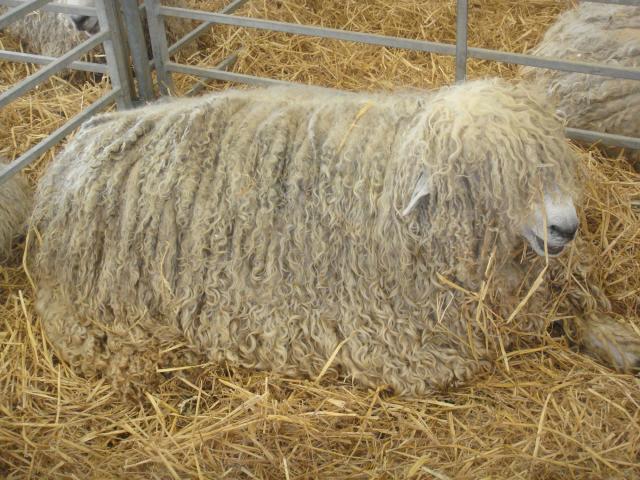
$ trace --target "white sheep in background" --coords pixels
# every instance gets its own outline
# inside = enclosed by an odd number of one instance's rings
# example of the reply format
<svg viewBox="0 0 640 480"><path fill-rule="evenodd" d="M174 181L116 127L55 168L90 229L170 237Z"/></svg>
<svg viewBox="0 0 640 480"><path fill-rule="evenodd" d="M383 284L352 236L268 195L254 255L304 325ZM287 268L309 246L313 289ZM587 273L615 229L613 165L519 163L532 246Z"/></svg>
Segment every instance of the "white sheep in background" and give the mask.
<svg viewBox="0 0 640 480"><path fill-rule="evenodd" d="M78 15L70 15L36 10L17 22L12 23L7 29L8 33L18 38L29 52L49 56L60 56L66 53L86 39L88 35L97 33L99 29L98 21L96 17ZM192 21L183 19L172 18L166 21L167 36L170 42L174 42L189 32L197 24ZM57 0L58 3L91 7L95 6L95 0ZM165 4L171 6L185 6L188 0L166 0ZM191 53L195 50L192 43L191 49L188 45L181 52Z"/></svg>
<svg viewBox="0 0 640 480"><path fill-rule="evenodd" d="M471 82L429 93L349 94L294 88L225 92L190 100L180 99L135 110L100 115L86 123L41 179L32 221L39 234L32 268L37 286L36 306L50 340L62 357L86 374L104 373L118 388L143 387L155 378L162 343L185 342L197 357L295 376L317 376L326 366L367 386L389 385L401 394L423 394L468 380L502 351L522 338L545 331L545 311L555 302L545 282L519 311L517 307L546 262L521 256L523 235L537 254L555 256L572 240L579 224L571 197L575 192L575 159L549 106L527 86L491 80ZM586 350L622 371L633 370L640 357L640 342L630 327L591 312L579 312L575 325Z"/></svg>
<svg viewBox="0 0 640 480"><path fill-rule="evenodd" d="M31 212L32 202L32 194L29 186L25 178L21 175L14 175L13 177L0 185L0 262L6 262L11 256L12 247L17 238L21 236L26 232L27 222L29 216ZM6 169L6 160L0 158L0 174Z"/></svg>
<svg viewBox="0 0 640 480"><path fill-rule="evenodd" d="M536 55L635 68L640 68L640 6L625 6L582 2L577 7L562 14L547 32L539 45L530 52ZM523 66L521 70L524 79L543 85L558 104L559 113L566 117L569 127L640 137L640 81L617 79L600 76L558 71ZM640 152L634 151L630 156L640 169Z"/></svg>
<svg viewBox="0 0 640 480"><path fill-rule="evenodd" d="M26 51L47 56L53 56L57 57L63 55L86 39L86 34L77 30L68 15L40 10L37 10L28 14L21 20L11 23L6 29L7 33L19 39ZM57 3L82 5L84 0L58 0Z"/></svg>

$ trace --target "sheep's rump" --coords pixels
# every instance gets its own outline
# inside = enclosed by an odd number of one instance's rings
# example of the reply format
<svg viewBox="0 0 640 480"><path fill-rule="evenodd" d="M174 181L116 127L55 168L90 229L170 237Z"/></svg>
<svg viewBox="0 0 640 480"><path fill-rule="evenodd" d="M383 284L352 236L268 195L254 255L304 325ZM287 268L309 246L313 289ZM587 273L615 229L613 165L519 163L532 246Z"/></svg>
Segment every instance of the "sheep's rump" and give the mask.
<svg viewBox="0 0 640 480"><path fill-rule="evenodd" d="M32 200L30 189L26 179L20 175L14 175L12 178L0 185L0 262L5 262L11 255L11 250L16 239L26 233L28 218L31 212ZM7 163L4 159L0 159L0 174L4 171Z"/></svg>
<svg viewBox="0 0 640 480"><path fill-rule="evenodd" d="M536 55L561 58L578 61L636 68L640 68L640 6L622 6L583 2L575 8L564 13L546 33L542 41L531 53ZM525 79L543 84L548 88L548 92L558 100L558 108L567 119L569 126L630 136L640 136L640 81L617 79L600 76L525 67L522 72Z"/></svg>
<svg viewBox="0 0 640 480"><path fill-rule="evenodd" d="M537 151L546 153L550 162L562 162L567 147L558 124L545 110L535 111L526 87L511 86L501 82L472 82L434 94L340 94L316 90L291 88L230 92L99 116L87 123L48 170L39 186L33 221L42 239L33 269L38 286L37 306L51 340L65 359L89 372L103 371L115 377L134 377L130 370L145 359L153 344L183 337L195 352L210 359L295 375L316 375L344 340L333 366L369 385L384 381L404 392L418 392L465 378L481 361L461 351L476 348L480 358L490 342L479 338L475 345L460 346L477 327L465 321L474 315L472 305L456 305L457 292L437 284L436 273L455 276L461 282L472 279L483 226L482 208L465 196L472 180L460 172L485 162L489 152L499 155L487 176L501 180L494 185L476 175L486 201L505 209L505 231L510 207L521 211L532 199L507 191L527 182L528 171L555 172L564 168L533 159ZM432 185L438 198L417 215L400 216L419 174L426 165L442 174Z"/></svg>

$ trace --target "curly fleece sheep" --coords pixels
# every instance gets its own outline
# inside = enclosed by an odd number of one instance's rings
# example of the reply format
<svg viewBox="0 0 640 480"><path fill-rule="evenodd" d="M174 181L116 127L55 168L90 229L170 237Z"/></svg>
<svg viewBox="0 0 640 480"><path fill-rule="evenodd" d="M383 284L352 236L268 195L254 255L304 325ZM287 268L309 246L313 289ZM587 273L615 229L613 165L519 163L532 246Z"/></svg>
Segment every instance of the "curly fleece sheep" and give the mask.
<svg viewBox="0 0 640 480"><path fill-rule="evenodd" d="M531 53L536 55L635 68L640 68L640 6L622 6L582 2L576 8L563 13L546 33L542 41ZM569 126L636 137L640 137L640 81L617 79L600 76L525 67L521 71L525 80L535 82L545 86L551 96L557 99L559 111L566 117ZM635 152L634 159L640 169L640 152Z"/></svg>
<svg viewBox="0 0 640 480"><path fill-rule="evenodd" d="M559 124L528 87L481 80L431 93L345 94L295 88L227 92L96 117L86 124L46 173L39 186L33 221L42 238L32 265L38 287L36 303L48 336L62 357L88 375L102 372L120 389L152 382L157 365L169 361L159 353L163 344L183 342L200 358L295 376L316 376L325 366L366 386L389 385L401 394L419 394L463 382L516 340L517 333L504 334L465 291L479 292L491 270L490 289L481 299L504 323L522 299L521 284L531 284L540 265L521 261L523 220L545 184L565 193L575 192L574 160ZM544 297L535 297L511 322L513 332L542 333ZM636 360L637 344L628 340L616 364L623 368ZM562 244L549 237L549 251L557 254ZM601 340L593 349L607 350Z"/></svg>
<svg viewBox="0 0 640 480"><path fill-rule="evenodd" d="M63 14L38 10L27 15L22 19L9 25L6 30L9 34L19 39L27 51L47 56L62 56L86 39L86 35L74 29L73 25L68 16Z"/></svg>
<svg viewBox="0 0 640 480"><path fill-rule="evenodd" d="M20 175L16 175L0 185L0 262L4 262L10 258L13 244L15 240L26 232L27 221L31 211L31 191L25 178ZM0 158L0 174L4 171L6 163L5 159Z"/></svg>
<svg viewBox="0 0 640 480"><path fill-rule="evenodd" d="M7 28L7 32L21 41L26 49L30 52L47 56L61 56L87 39L87 31L95 29L98 20L91 16L87 25L82 24L80 29L75 26L71 15L37 10L25 16L22 20L13 23ZM167 35L170 41L176 41L190 31L195 26L193 21L182 19L168 19L166 23ZM60 0L56 2L72 5L92 6L95 4L94 0ZM185 6L189 0L167 0L163 3L170 6ZM180 51L189 53L194 50L187 48Z"/></svg>

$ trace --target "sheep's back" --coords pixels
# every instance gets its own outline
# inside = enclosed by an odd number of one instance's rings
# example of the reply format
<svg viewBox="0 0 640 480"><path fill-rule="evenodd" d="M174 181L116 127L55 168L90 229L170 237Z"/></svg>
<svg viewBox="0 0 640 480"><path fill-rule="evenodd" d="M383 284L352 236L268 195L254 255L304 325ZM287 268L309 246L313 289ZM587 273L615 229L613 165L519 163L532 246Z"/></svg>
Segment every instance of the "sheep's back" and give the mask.
<svg viewBox="0 0 640 480"><path fill-rule="evenodd" d="M409 283L413 293L420 284L412 279L408 242L400 236L392 199L382 199L402 160L393 155L399 134L410 120L415 102L398 96L394 104L380 97L295 93L284 96L255 93L212 96L205 100L166 104L135 111L103 115L88 123L56 161L41 182L33 220L43 240L38 250L34 271L41 285L56 285L77 314L110 324L148 317L150 329L173 325L213 357L246 358L251 367L274 361L287 365L291 338L302 337L314 339L297 345L297 357L321 366L338 341L355 328L349 322L360 322L363 329L377 335L386 318L408 316L388 310ZM347 310L360 312L346 320L341 316ZM254 354L258 337L264 354ZM368 317L374 312L380 317L375 322Z"/></svg>
<svg viewBox="0 0 640 480"><path fill-rule="evenodd" d="M548 31L540 44L531 52L535 55L634 68L640 67L640 7L593 4L584 1L576 8L564 13ZM558 99L558 108L567 119L569 126L632 136L640 136L640 124L637 120L640 110L640 82L598 76L525 67L522 71L524 78L546 85L550 94Z"/></svg>

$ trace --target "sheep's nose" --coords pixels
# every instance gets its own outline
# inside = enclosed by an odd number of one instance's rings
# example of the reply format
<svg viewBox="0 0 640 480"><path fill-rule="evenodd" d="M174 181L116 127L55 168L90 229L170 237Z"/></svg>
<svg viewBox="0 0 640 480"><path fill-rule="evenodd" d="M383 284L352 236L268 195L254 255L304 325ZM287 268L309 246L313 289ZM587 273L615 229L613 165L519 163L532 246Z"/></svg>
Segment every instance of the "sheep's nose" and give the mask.
<svg viewBox="0 0 640 480"><path fill-rule="evenodd" d="M578 223L573 223L569 225L551 225L549 228L551 232L569 241L574 240L575 236L578 229Z"/></svg>
<svg viewBox="0 0 640 480"><path fill-rule="evenodd" d="M87 21L90 17L88 16L73 15L72 14L71 19L75 26L77 30L81 31L85 31L86 29L85 25Z"/></svg>

